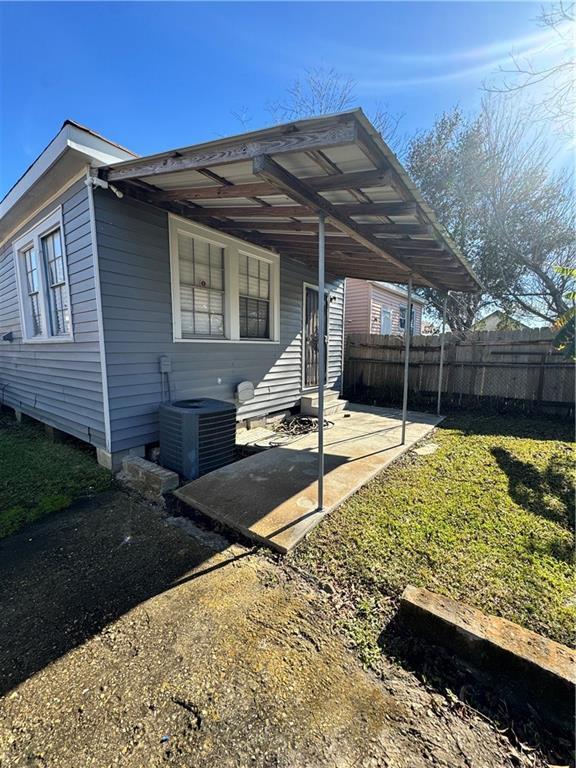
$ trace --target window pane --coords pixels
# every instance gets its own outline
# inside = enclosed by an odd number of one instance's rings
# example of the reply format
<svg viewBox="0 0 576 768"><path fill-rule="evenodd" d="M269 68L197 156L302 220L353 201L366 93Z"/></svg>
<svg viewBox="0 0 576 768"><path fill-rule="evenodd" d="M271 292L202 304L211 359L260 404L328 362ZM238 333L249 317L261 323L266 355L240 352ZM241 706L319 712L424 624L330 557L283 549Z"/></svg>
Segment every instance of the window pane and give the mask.
<svg viewBox="0 0 576 768"><path fill-rule="evenodd" d="M258 271L259 260L253 257L248 257L248 276L258 277L259 269Z"/></svg>
<svg viewBox="0 0 576 768"><path fill-rule="evenodd" d="M222 336L224 333L224 326L223 315L211 314L210 317L210 327L211 335L217 335Z"/></svg>
<svg viewBox="0 0 576 768"><path fill-rule="evenodd" d="M52 335L63 335L69 333L70 323L69 309L67 302L65 289L64 285L60 285L50 288L50 304L52 324Z"/></svg>
<svg viewBox="0 0 576 768"><path fill-rule="evenodd" d="M200 313L196 312L194 316L195 326L195 334L200 335L210 335L209 314L207 313Z"/></svg>
<svg viewBox="0 0 576 768"><path fill-rule="evenodd" d="M35 336L41 335L42 330L40 309L39 302L39 297L37 293L30 296L30 303L32 323L32 335Z"/></svg>
<svg viewBox="0 0 576 768"><path fill-rule="evenodd" d="M259 282L257 278L253 277L248 277L248 295L252 297L257 297L259 294Z"/></svg>
<svg viewBox="0 0 576 768"><path fill-rule="evenodd" d="M24 254L26 268L28 291L29 293L33 293L39 291L39 280L37 264L37 258L36 253L33 248L27 250Z"/></svg>
<svg viewBox="0 0 576 768"><path fill-rule="evenodd" d="M59 229L41 238L41 244L47 270L47 274L50 285L56 285L64 282L64 263L61 244L60 233Z"/></svg>
<svg viewBox="0 0 576 768"><path fill-rule="evenodd" d="M209 311L212 313L219 314L223 315L223 295L212 290L209 295Z"/></svg>
<svg viewBox="0 0 576 768"><path fill-rule="evenodd" d="M193 311L194 307L194 302L193 298L194 294L194 289L190 286L185 285L181 285L180 292L180 303L182 311Z"/></svg>
<svg viewBox="0 0 576 768"><path fill-rule="evenodd" d="M194 265L193 261L184 259L180 259L180 281L184 284L188 284L192 285L194 282Z"/></svg>
<svg viewBox="0 0 576 768"><path fill-rule="evenodd" d="M240 295L248 295L248 279L247 275L239 274L239 291Z"/></svg>
<svg viewBox="0 0 576 768"><path fill-rule="evenodd" d="M206 241L200 240L194 240L194 260L196 265L200 264L205 265L209 264L210 256L210 245Z"/></svg>
<svg viewBox="0 0 576 768"><path fill-rule="evenodd" d="M210 273L210 285L212 289L219 290L223 290L223 270L220 268L215 269L212 265Z"/></svg>
<svg viewBox="0 0 576 768"><path fill-rule="evenodd" d="M239 292L241 296L247 296L257 298L266 299L270 299L270 265L264 260L249 256L241 255L239 263Z"/></svg>
<svg viewBox="0 0 576 768"><path fill-rule="evenodd" d="M269 302L244 297L240 297L239 301L240 321L240 336L244 338L269 338Z"/></svg>
<svg viewBox="0 0 576 768"><path fill-rule="evenodd" d="M239 257L239 271L240 275L245 275L245 277L248 273L248 271L247 260L248 258L246 254L240 254Z"/></svg>
<svg viewBox="0 0 576 768"><path fill-rule="evenodd" d="M202 254L199 254L197 259L195 261L195 277L194 284L203 287L210 287L210 268L209 264L202 261Z"/></svg>
<svg viewBox="0 0 576 768"><path fill-rule="evenodd" d="M180 300L182 333L186 336L224 336L224 249L201 240L179 233L178 238L178 247L180 282Z"/></svg>
<svg viewBox="0 0 576 768"><path fill-rule="evenodd" d="M185 335L194 335L194 315L192 311L181 311L181 319L182 333Z"/></svg>
<svg viewBox="0 0 576 768"><path fill-rule="evenodd" d="M197 312L209 312L209 291L202 289L194 289L194 310Z"/></svg>

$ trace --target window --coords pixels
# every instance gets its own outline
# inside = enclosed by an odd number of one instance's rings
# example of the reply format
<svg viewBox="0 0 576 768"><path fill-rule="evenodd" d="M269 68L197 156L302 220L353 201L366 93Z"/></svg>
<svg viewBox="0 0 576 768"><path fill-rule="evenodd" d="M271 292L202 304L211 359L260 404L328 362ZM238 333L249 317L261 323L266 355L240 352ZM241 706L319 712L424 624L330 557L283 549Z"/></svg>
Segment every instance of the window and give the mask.
<svg viewBox="0 0 576 768"><path fill-rule="evenodd" d="M26 273L26 282L30 315L31 336L39 336L42 334L42 319L40 307L40 290L37 257L34 247L30 247L22 252Z"/></svg>
<svg viewBox="0 0 576 768"><path fill-rule="evenodd" d="M62 247L61 231L60 227L49 234L42 237L40 241L42 249L43 259L46 271L50 312L50 328L53 336L66 335L70 332L70 320L64 264L64 259Z"/></svg>
<svg viewBox="0 0 576 768"><path fill-rule="evenodd" d="M13 244L16 271L19 290L23 335L24 341L33 342L72 340L72 330L66 261L62 234L63 230L61 212L59 208Z"/></svg>
<svg viewBox="0 0 576 768"><path fill-rule="evenodd" d="M239 259L239 286L240 338L258 338L265 339L269 338L270 290L270 264L266 261L250 255L240 254Z"/></svg>
<svg viewBox="0 0 576 768"><path fill-rule="evenodd" d="M224 249L184 233L178 232L179 273L180 277L180 297L182 336L186 338L201 336L224 337Z"/></svg>
<svg viewBox="0 0 576 768"><path fill-rule="evenodd" d="M391 332L391 311L383 308L381 308L380 323L380 331L381 335L389 335Z"/></svg>
<svg viewBox="0 0 576 768"><path fill-rule="evenodd" d="M402 332L405 332L406 324L407 306L401 306L399 316L399 327ZM410 333L413 334L414 332L414 324L415 316L414 307L412 305L411 310Z"/></svg>
<svg viewBox="0 0 576 768"><path fill-rule="evenodd" d="M275 254L232 237L175 216L170 216L170 237L174 341L218 340L223 341L277 341L279 328L279 257Z"/></svg>

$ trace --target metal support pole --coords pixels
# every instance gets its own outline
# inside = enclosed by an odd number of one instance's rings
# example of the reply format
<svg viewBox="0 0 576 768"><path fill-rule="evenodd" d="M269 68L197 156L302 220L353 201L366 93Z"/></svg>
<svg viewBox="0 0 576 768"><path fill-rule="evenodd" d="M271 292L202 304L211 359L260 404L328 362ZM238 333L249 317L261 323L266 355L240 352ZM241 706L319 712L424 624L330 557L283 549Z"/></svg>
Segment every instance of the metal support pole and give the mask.
<svg viewBox="0 0 576 768"><path fill-rule="evenodd" d="M445 294L443 302L442 325L441 331L440 354L438 380L437 403L437 415L440 415L443 378L444 351L445 347L446 318L448 294Z"/></svg>
<svg viewBox="0 0 576 768"><path fill-rule="evenodd" d="M411 338L412 295L412 278L410 276L408 284L407 308L404 333L405 347L404 376L403 389L402 416L402 428L401 445L405 444L406 423L408 392L409 368L410 342Z"/></svg>
<svg viewBox="0 0 576 768"><path fill-rule="evenodd" d="M324 506L324 413L325 363L326 323L325 300L325 215L320 212L318 222L318 356L318 377L319 381L318 398L318 511L322 513Z"/></svg>

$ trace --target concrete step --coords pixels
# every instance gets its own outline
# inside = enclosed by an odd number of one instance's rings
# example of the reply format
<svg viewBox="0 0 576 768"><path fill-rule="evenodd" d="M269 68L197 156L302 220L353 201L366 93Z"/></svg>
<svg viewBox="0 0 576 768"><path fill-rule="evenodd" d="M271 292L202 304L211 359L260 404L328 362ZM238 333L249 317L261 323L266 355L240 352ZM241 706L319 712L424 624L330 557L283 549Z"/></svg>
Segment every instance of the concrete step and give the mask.
<svg viewBox="0 0 576 768"><path fill-rule="evenodd" d="M348 404L348 400L342 400L338 398L332 398L325 400L324 407L324 415L326 416L334 415L343 411ZM317 399L313 402L309 402L303 403L301 399L301 411L302 415L314 416L318 416L318 404Z"/></svg>
<svg viewBox="0 0 576 768"><path fill-rule="evenodd" d="M317 407L318 403L318 391L316 390L303 395L300 400L301 408L313 407ZM340 396L338 391L331 389L326 389L324 393L324 400L325 406L332 401L338 400Z"/></svg>

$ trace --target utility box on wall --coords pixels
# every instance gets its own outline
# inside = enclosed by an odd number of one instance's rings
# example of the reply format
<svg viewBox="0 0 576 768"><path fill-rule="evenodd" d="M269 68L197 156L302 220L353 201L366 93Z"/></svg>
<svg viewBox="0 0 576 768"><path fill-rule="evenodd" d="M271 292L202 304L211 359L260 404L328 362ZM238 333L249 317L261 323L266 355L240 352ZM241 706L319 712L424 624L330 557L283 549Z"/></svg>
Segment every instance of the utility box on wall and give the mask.
<svg viewBox="0 0 576 768"><path fill-rule="evenodd" d="M233 461L235 457L236 415L236 406L230 403L209 398L200 398L179 401L169 404L161 404L159 411L160 433L160 464L176 472L188 479L195 479Z"/></svg>

